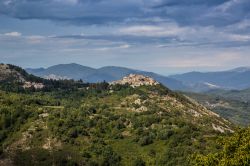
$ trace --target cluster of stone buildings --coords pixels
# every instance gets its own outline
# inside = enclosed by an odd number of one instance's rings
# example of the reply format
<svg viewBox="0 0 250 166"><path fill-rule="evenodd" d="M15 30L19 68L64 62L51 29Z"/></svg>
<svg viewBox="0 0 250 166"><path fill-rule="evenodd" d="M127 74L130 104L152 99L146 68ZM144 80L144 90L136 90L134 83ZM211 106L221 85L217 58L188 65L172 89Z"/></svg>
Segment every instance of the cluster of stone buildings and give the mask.
<svg viewBox="0 0 250 166"><path fill-rule="evenodd" d="M61 76L53 74L48 75L42 77L49 80L68 80L71 79L65 76Z"/></svg>
<svg viewBox="0 0 250 166"><path fill-rule="evenodd" d="M32 87L36 89L42 89L46 86L45 85L41 83L29 82L24 82L23 88L26 89L32 88Z"/></svg>
<svg viewBox="0 0 250 166"><path fill-rule="evenodd" d="M132 87L136 87L144 85L155 85L159 84L159 83L150 77L137 74L131 74L125 77L121 80L111 82L111 84L119 84L123 85L128 84L132 86Z"/></svg>

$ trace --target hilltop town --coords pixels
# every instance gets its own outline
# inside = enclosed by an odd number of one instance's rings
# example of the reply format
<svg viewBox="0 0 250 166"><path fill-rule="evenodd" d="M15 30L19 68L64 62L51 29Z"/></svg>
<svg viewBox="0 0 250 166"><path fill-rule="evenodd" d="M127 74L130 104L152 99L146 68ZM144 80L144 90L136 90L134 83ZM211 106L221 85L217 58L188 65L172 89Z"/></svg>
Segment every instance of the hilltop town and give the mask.
<svg viewBox="0 0 250 166"><path fill-rule="evenodd" d="M156 85L160 83L156 81L150 77L142 75L136 74L130 74L130 75L123 77L123 79L116 81L111 82L112 85L119 84L123 85L128 84L132 87L138 87L144 85Z"/></svg>

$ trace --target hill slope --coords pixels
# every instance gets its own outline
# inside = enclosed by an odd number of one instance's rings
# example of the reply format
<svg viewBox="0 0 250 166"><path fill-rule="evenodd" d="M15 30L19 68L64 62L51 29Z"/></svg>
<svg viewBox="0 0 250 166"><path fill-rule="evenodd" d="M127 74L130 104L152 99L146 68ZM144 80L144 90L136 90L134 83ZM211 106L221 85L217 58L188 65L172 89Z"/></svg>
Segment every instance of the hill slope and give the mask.
<svg viewBox="0 0 250 166"><path fill-rule="evenodd" d="M227 119L228 119L236 124L247 126L250 124L250 104L249 106L250 98L250 89L245 89L247 90L234 90L230 91L222 90L218 90L210 91L206 93L184 93L194 99L214 112L218 113L218 114Z"/></svg>
<svg viewBox="0 0 250 166"><path fill-rule="evenodd" d="M219 72L209 72L205 73L197 72L192 72L183 74L175 75L170 76L170 77L180 81L182 82L188 86L192 87L191 90L194 91L205 91L213 89L245 89L250 87L250 69L246 67L241 67L243 68L238 68L231 70Z"/></svg>
<svg viewBox="0 0 250 166"><path fill-rule="evenodd" d="M210 94L216 96L224 97L232 100L236 100L244 102L250 102L250 89L248 88L249 89L239 90L216 90L207 92L207 94Z"/></svg>
<svg viewBox="0 0 250 166"><path fill-rule="evenodd" d="M138 163L144 165L188 165L188 159L189 155L195 152L205 153L217 150L212 146L208 147L208 145L213 145L213 140L219 135L229 133L234 129L230 123L209 110L186 97L172 91L159 84L148 86L144 78L144 82L140 86L133 88L133 83L122 85L118 84L110 85L106 83L92 84L87 88L70 91L38 92L34 92L27 94L0 91L0 105L1 121L0 143L3 148L0 163L8 165L59 165L63 164L70 165L138 165Z"/></svg>
<svg viewBox="0 0 250 166"><path fill-rule="evenodd" d="M28 73L23 69L17 66L16 66L9 64L0 64L0 89L3 90L15 92L34 91L49 91L63 89L68 89L66 90L80 88L88 86L88 83L84 83L80 81L68 80L50 80L38 77Z"/></svg>
<svg viewBox="0 0 250 166"><path fill-rule="evenodd" d="M46 78L51 75L55 75L59 77L59 78L63 77L70 78L77 80L81 79L85 81L86 82L92 82L94 83L104 81L110 82L113 81L118 80L130 74L140 74L148 76L153 78L157 81L160 82L171 89L176 90L176 89L181 90L183 90L187 88L187 87L183 85L180 81L150 72L141 71L122 67L109 66L96 69L87 67L73 63L71 64L65 64L57 65L50 67L46 69L27 69L28 72L35 75Z"/></svg>
<svg viewBox="0 0 250 166"><path fill-rule="evenodd" d="M27 73L26 71L19 67L13 65L7 64L0 64L0 82L20 82L31 81L33 79L38 79L38 77L33 76Z"/></svg>
<svg viewBox="0 0 250 166"><path fill-rule="evenodd" d="M225 138L218 140L219 144L223 146L222 150L216 153L212 153L207 155L203 155L199 154L194 156L192 159L192 165L198 166L203 165L203 166L220 165L234 165L239 166L246 165L250 165L250 159L249 161L250 153L250 149L249 151L250 143L250 128L247 128L239 130L231 136L229 137L223 137Z"/></svg>

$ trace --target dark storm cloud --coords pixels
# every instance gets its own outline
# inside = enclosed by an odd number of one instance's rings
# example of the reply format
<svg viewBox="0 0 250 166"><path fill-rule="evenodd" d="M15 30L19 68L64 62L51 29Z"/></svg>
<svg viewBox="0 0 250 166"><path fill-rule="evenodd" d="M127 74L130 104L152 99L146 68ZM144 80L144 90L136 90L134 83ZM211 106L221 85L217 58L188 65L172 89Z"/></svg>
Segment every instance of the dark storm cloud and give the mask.
<svg viewBox="0 0 250 166"><path fill-rule="evenodd" d="M134 23L143 21L147 22L153 18L161 18L161 20L173 20L181 25L223 26L239 22L242 20L250 17L250 0L125 0L127 1L121 0L0 0L0 13L12 17L22 19L45 19L81 25L82 24L107 24L126 23L130 22ZM150 21L157 23L157 19L154 21Z"/></svg>
<svg viewBox="0 0 250 166"><path fill-rule="evenodd" d="M222 4L231 0L177 0L179 1L175 0L163 0L161 1L156 2L158 3L153 3L153 7L158 8L173 6L192 6L199 5L214 6Z"/></svg>
<svg viewBox="0 0 250 166"><path fill-rule="evenodd" d="M163 17L167 17L172 19L182 25L195 25L210 26L208 25L217 26L225 26L239 22L245 18L249 18L250 14L250 0L181 0L177 1L171 0L164 0L159 3L151 6L151 13L157 12L159 16Z"/></svg>
<svg viewBox="0 0 250 166"><path fill-rule="evenodd" d="M103 0L43 0L2 0L0 6L0 13L6 15L17 18L22 19L46 19L56 21L63 21L76 24L103 24L115 22L120 22L124 20L133 16L138 17L141 15L140 8L137 2L129 1L124 2L117 0L118 1L110 0L105 1Z"/></svg>

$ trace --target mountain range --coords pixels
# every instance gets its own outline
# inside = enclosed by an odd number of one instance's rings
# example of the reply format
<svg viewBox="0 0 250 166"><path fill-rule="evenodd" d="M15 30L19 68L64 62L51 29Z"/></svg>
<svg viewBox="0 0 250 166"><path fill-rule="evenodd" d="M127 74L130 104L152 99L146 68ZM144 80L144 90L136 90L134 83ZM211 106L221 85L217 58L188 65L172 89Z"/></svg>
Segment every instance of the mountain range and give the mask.
<svg viewBox="0 0 250 166"><path fill-rule="evenodd" d="M208 91L214 89L235 90L239 90L246 89L250 87L250 68L248 67L242 67L238 68L226 71L214 72L203 72L205 73L199 72L192 72L176 75L169 76L170 78L175 79L182 82L185 85L189 87L193 91L199 92L202 91Z"/></svg>
<svg viewBox="0 0 250 166"><path fill-rule="evenodd" d="M56 65L46 68L42 68L32 69L30 68L26 69L29 73L37 76L45 78L58 79L73 79L77 80L81 79L86 82L92 82L94 83L104 81L111 82L122 78L130 74L140 74L148 76L153 78L157 81L168 87L173 90L189 91L196 92L206 92L206 91L223 89L224 90L240 90L245 89L250 87L250 67L242 67L231 70L226 71L212 72L190 72L182 74L167 76L160 75L155 73L127 68L123 67L111 66L102 67L97 69L80 65L78 64L72 63L70 64L62 64Z"/></svg>
<svg viewBox="0 0 250 166"><path fill-rule="evenodd" d="M27 69L25 70L31 74L41 77L46 78L60 78L58 79L65 78L79 80L81 79L86 82L91 82L93 83L105 81L110 82L121 79L125 76L129 75L130 74L139 74L151 77L155 79L156 81L160 82L171 89L176 90L184 90L188 88L181 82L171 78L157 74L156 73L137 70L132 69L128 68L112 66L103 67L98 69L88 67L73 63L69 64L61 64L49 67L50 68Z"/></svg>

